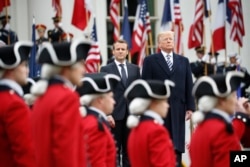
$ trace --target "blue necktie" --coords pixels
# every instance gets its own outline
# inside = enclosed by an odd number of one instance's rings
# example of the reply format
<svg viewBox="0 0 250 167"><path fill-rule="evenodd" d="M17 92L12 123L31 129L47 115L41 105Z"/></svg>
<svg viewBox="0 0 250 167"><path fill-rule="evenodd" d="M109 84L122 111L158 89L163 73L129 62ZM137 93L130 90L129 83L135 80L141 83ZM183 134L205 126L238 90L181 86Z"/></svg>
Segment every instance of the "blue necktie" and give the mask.
<svg viewBox="0 0 250 167"><path fill-rule="evenodd" d="M172 57L169 55L166 56L167 60L166 58L168 66L170 70L171 72L172 70L173 64L170 59Z"/></svg>
<svg viewBox="0 0 250 167"><path fill-rule="evenodd" d="M124 85L126 85L127 79L126 72L125 71L124 64L120 64L121 70L121 75L122 73L121 79Z"/></svg>

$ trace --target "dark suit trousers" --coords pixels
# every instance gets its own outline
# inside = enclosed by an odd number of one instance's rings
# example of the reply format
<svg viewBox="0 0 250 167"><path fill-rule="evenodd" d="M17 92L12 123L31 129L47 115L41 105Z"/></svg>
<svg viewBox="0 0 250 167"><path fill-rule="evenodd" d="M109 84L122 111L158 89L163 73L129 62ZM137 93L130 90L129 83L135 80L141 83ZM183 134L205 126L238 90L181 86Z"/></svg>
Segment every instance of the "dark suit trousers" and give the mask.
<svg viewBox="0 0 250 167"><path fill-rule="evenodd" d="M117 156L118 160L117 163L119 163L118 167L129 167L130 165L128 158L127 147L127 142L129 133L129 129L126 126L126 121L127 117L126 115L125 119L121 120L116 120L115 123L115 128L112 128L111 130L114 135L116 141L117 151ZM123 163L122 164L122 165L119 164Z"/></svg>
<svg viewBox="0 0 250 167"><path fill-rule="evenodd" d="M165 125L165 126L169 132L171 139L173 140L172 134L173 134L172 130L171 119L171 110L169 107L169 111L167 116L164 121ZM175 150L176 156L176 167L182 167L182 153L177 150Z"/></svg>

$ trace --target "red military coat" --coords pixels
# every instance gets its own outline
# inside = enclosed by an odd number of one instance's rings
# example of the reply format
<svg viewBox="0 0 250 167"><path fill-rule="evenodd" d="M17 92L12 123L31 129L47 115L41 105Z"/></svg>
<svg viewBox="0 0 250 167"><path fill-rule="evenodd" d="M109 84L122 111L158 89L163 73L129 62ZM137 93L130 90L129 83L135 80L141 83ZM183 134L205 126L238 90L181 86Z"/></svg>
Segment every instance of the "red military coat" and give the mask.
<svg viewBox="0 0 250 167"><path fill-rule="evenodd" d="M241 142L242 146L245 148L250 148L250 118L246 115L242 113L237 113L235 117L232 122L235 129L236 133L238 137Z"/></svg>
<svg viewBox="0 0 250 167"><path fill-rule="evenodd" d="M230 150L241 150L240 143L233 128L231 124L226 122L222 117L216 114L212 113L207 113L205 120L198 125L192 135L190 145L189 153L190 153L191 167L230 167Z"/></svg>
<svg viewBox="0 0 250 167"><path fill-rule="evenodd" d="M35 167L35 160L34 149L32 141L31 129L30 124L30 111L24 102L22 98L18 95L9 87L1 85L0 88L0 100L1 98L0 107L0 167Z"/></svg>
<svg viewBox="0 0 250 167"><path fill-rule="evenodd" d="M85 166L83 160L84 160L83 149L82 131L81 124L81 117L79 111L79 98L78 94L68 87L66 86L60 81L54 80L49 86L45 94L38 98L33 107L32 120L33 135L35 144L37 163L36 167L81 167Z"/></svg>
<svg viewBox="0 0 250 167"><path fill-rule="evenodd" d="M114 139L106 122L102 116L98 113L92 109L88 109L87 114L88 112L88 115L82 119L83 129L84 127L83 135L86 151L87 158L87 162L88 166L95 167L116 167L116 150L115 143Z"/></svg>
<svg viewBox="0 0 250 167"><path fill-rule="evenodd" d="M176 160L173 145L168 132L165 127L152 118L148 116L142 115L139 125L131 130L128 141L128 154L131 165L133 167L175 167L176 163Z"/></svg>

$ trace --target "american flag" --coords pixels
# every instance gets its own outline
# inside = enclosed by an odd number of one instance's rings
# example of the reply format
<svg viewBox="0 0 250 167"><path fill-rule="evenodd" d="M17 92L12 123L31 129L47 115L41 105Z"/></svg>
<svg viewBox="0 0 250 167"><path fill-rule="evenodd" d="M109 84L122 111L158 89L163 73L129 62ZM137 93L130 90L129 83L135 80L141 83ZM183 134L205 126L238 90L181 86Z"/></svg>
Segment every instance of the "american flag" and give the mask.
<svg viewBox="0 0 250 167"><path fill-rule="evenodd" d="M99 68L98 70L100 64L101 58L100 50L98 42L96 28L96 23L94 18L93 29L92 27L91 37L92 43L90 49L88 53L88 56L87 56L85 64L86 70L87 73L91 73L98 72Z"/></svg>
<svg viewBox="0 0 250 167"><path fill-rule="evenodd" d="M137 51L139 54L137 60L137 64L140 66L142 66L143 60L146 54L145 52L146 50L147 41L148 37L148 33L151 32L150 17L147 5L146 0L139 0L139 3L137 7L136 16L133 30L132 41L132 46L131 55L135 54Z"/></svg>
<svg viewBox="0 0 250 167"><path fill-rule="evenodd" d="M119 10L120 0L111 0L110 7L109 6L110 10L110 14L109 12L111 21L112 22L114 26L114 30L113 37L114 41L117 41L119 39L120 33L119 15Z"/></svg>
<svg viewBox="0 0 250 167"><path fill-rule="evenodd" d="M237 42L240 47L244 46L243 45L243 37L245 34L244 23L243 16L242 5L241 0L230 0L228 5L231 10L231 30L230 37L233 41Z"/></svg>
<svg viewBox="0 0 250 167"><path fill-rule="evenodd" d="M195 12L194 21L190 28L189 35L188 43L188 47L189 49L192 48L202 45L203 41L203 29L204 11L204 7L203 0L196 0L195 7Z"/></svg>
<svg viewBox="0 0 250 167"><path fill-rule="evenodd" d="M61 17L62 15L62 9L61 4L61 0L52 0L52 5L54 8L56 12L56 16L57 16Z"/></svg>
<svg viewBox="0 0 250 167"><path fill-rule="evenodd" d="M179 0L174 0L174 24L175 40L175 53L179 54L183 54L182 39L183 26L181 12Z"/></svg>

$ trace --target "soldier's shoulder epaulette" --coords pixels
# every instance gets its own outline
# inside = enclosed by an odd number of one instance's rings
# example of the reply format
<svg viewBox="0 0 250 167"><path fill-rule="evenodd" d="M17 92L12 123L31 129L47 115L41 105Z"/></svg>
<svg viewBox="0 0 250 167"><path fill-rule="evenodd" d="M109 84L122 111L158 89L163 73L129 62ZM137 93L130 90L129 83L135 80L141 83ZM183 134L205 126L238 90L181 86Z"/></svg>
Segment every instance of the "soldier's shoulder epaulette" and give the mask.
<svg viewBox="0 0 250 167"><path fill-rule="evenodd" d="M239 112L236 112L234 116L234 119L242 120L241 121L249 126L250 126L250 118L247 114Z"/></svg>

